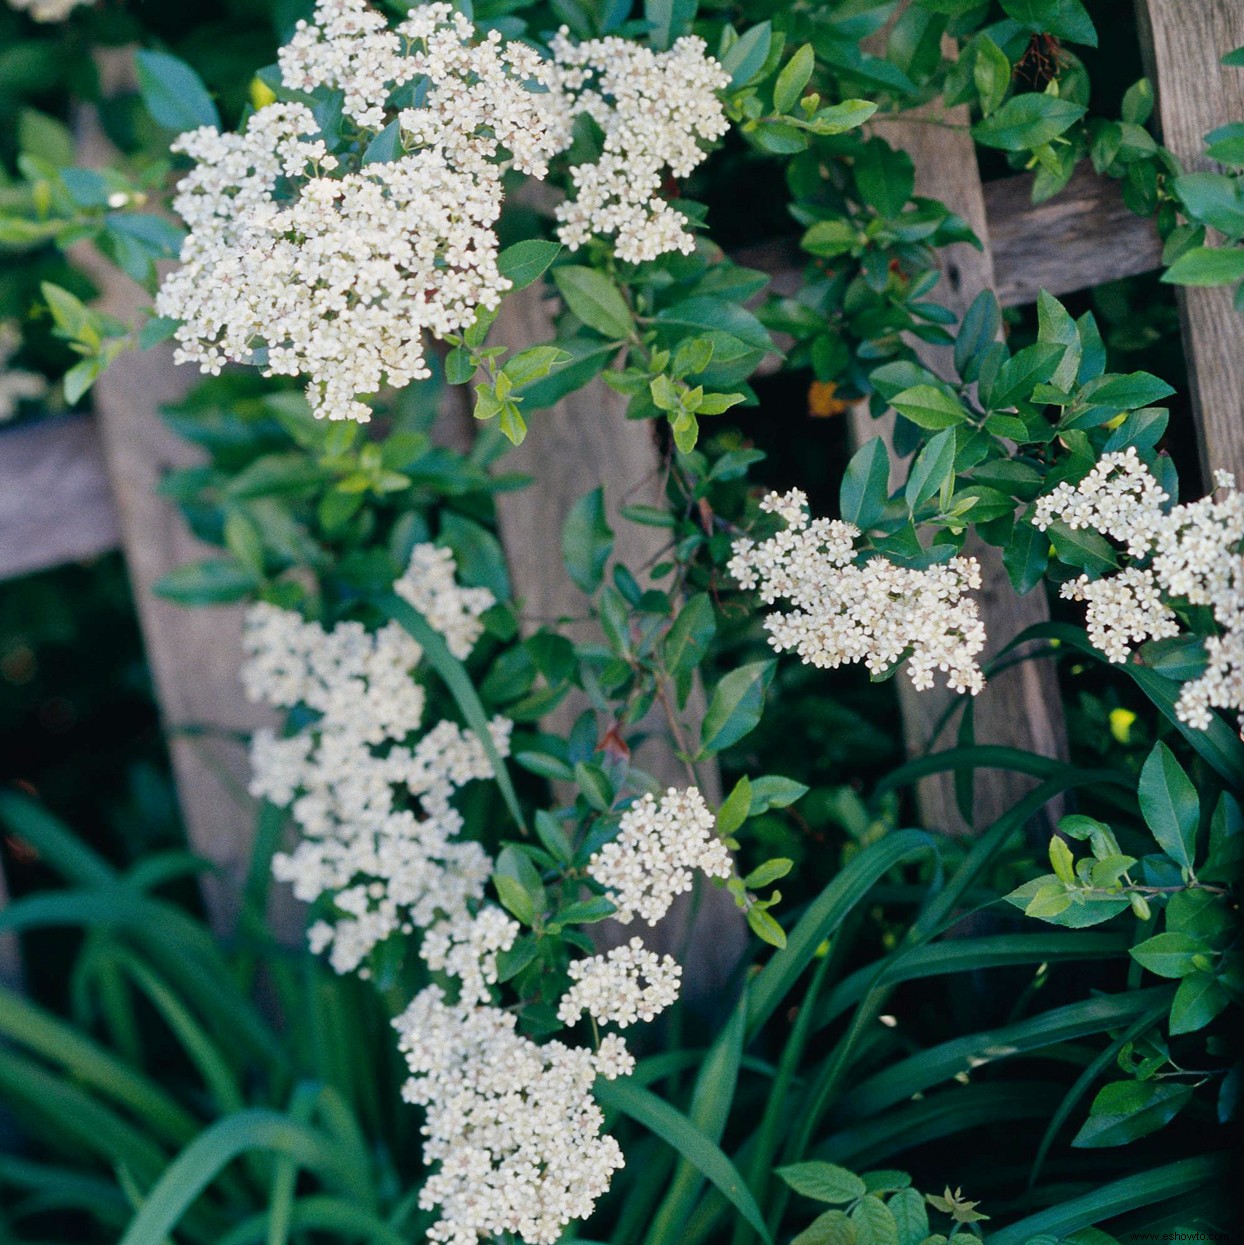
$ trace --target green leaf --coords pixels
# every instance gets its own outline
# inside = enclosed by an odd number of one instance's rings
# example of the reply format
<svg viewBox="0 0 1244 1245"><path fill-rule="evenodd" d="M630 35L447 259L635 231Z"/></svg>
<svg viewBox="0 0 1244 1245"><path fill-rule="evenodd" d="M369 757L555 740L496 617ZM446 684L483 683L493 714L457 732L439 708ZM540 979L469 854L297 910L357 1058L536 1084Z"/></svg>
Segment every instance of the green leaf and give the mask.
<svg viewBox="0 0 1244 1245"><path fill-rule="evenodd" d="M760 720L767 687L772 679L776 664L772 659L747 664L725 675L715 687L701 726L701 754L720 752L736 743L753 730Z"/></svg>
<svg viewBox="0 0 1244 1245"><path fill-rule="evenodd" d="M1088 13L1080 0L1002 0L1002 9L1012 18L1033 33L1047 33L1063 39L1096 48L1098 44L1097 34Z"/></svg>
<svg viewBox="0 0 1244 1245"><path fill-rule="evenodd" d="M811 45L805 44L800 47L778 76L774 89L774 108L777 113L787 113L797 104L811 78L815 65L815 53Z"/></svg>
<svg viewBox="0 0 1244 1245"><path fill-rule="evenodd" d="M1090 1114L1071 1144L1078 1148L1096 1148L1128 1144L1165 1126L1191 1100L1192 1086L1150 1081L1142 1082L1129 1081L1109 1083L1098 1092L1090 1109Z"/></svg>
<svg viewBox="0 0 1244 1245"><path fill-rule="evenodd" d="M1166 978L1184 978L1199 967L1193 962L1197 957L1209 954L1210 948L1199 939L1182 932L1164 932L1142 942L1131 949L1130 954L1140 965L1156 975Z"/></svg>
<svg viewBox="0 0 1244 1245"><path fill-rule="evenodd" d="M1012 97L994 113L972 127L972 135L983 145L1010 151L1031 150L1049 143L1075 124L1086 112L1085 106L1044 94L1028 93Z"/></svg>
<svg viewBox="0 0 1244 1245"><path fill-rule="evenodd" d="M1199 172L1182 175L1175 180L1173 187L1193 221L1211 226L1231 238L1236 239L1244 235L1244 189L1238 179L1224 173Z"/></svg>
<svg viewBox="0 0 1244 1245"><path fill-rule="evenodd" d="M912 466L905 489L905 499L909 512L915 511L942 491L944 485L953 478L956 446L955 429L947 428L937 434L921 449Z"/></svg>
<svg viewBox="0 0 1244 1245"><path fill-rule="evenodd" d="M1115 412L1128 411L1150 406L1175 392L1173 387L1148 372L1140 371L1134 373L1109 377L1085 386L1084 398L1091 405Z"/></svg>
<svg viewBox="0 0 1244 1245"><path fill-rule="evenodd" d="M244 599L257 590L260 581L253 571L232 560L210 559L177 568L160 578L151 589L157 595L181 605L194 606L229 603Z"/></svg>
<svg viewBox="0 0 1244 1245"><path fill-rule="evenodd" d="M988 406L990 410L1004 409L1029 399L1037 385L1051 380L1066 350L1066 346L1053 342L1039 342L1023 349L1002 365L988 395Z"/></svg>
<svg viewBox="0 0 1244 1245"><path fill-rule="evenodd" d="M649 39L654 49L661 51L669 49L678 37L685 34L696 13L698 0L644 0L644 16L649 28Z"/></svg>
<svg viewBox="0 0 1244 1245"><path fill-rule="evenodd" d="M861 197L884 218L889 220L898 217L914 192L914 166L911 158L906 152L893 150L883 139L875 138L863 144L853 163L852 173Z"/></svg>
<svg viewBox="0 0 1244 1245"><path fill-rule="evenodd" d="M401 120L396 119L382 128L369 143L360 161L364 166L374 163L391 163L398 159L402 152Z"/></svg>
<svg viewBox="0 0 1244 1245"><path fill-rule="evenodd" d="M1008 57L988 35L983 33L975 40L976 54L973 71L974 81L980 101L982 116L989 117L1002 103L1011 83L1012 69Z"/></svg>
<svg viewBox="0 0 1244 1245"><path fill-rule="evenodd" d="M715 614L711 599L703 592L690 599L677 614L663 643L662 652L665 665L678 686L680 703L685 701L691 685L691 677L705 657L716 632Z"/></svg>
<svg viewBox="0 0 1244 1245"><path fill-rule="evenodd" d="M1196 789L1168 747L1159 741L1150 754L1141 771L1138 793L1142 815L1162 850L1184 868L1191 868L1194 862L1200 807Z"/></svg>
<svg viewBox="0 0 1244 1245"><path fill-rule="evenodd" d="M744 990L734 1008L729 1022L720 1032L702 1063L697 1076L688 1113L688 1122L712 1143L719 1144L727 1123L735 1095L743 1053L747 1011L746 991ZM646 1245L679 1245L686 1222L702 1190L705 1176L693 1162L684 1157L679 1163L667 1194L653 1219Z"/></svg>
<svg viewBox="0 0 1244 1245"><path fill-rule="evenodd" d="M606 520L603 487L598 487L576 501L567 516L562 530L562 552L565 565L570 578L583 592L591 594L600 586L614 543L614 535Z"/></svg>
<svg viewBox="0 0 1244 1245"><path fill-rule="evenodd" d="M1169 1030L1172 1036L1196 1032L1210 1023L1230 1003L1230 996L1210 973L1196 973L1183 979L1177 988L1170 1015Z"/></svg>
<svg viewBox="0 0 1244 1245"><path fill-rule="evenodd" d="M904 390L891 398L891 405L904 416L923 429L937 430L952 427L967 421L968 415L959 400L933 385L920 384Z"/></svg>
<svg viewBox="0 0 1244 1245"><path fill-rule="evenodd" d="M747 776L742 776L719 809L716 821L716 829L719 836L728 837L733 835L744 823L749 815L752 804L751 784Z"/></svg>
<svg viewBox="0 0 1244 1245"><path fill-rule="evenodd" d="M1215 286L1231 284L1244 278L1244 247L1227 248L1199 246L1185 252L1162 274L1161 281L1165 283L1193 286Z"/></svg>
<svg viewBox="0 0 1244 1245"><path fill-rule="evenodd" d="M538 872L528 856L514 847L506 846L497 858L497 865L491 879L504 907L524 925L531 926L543 911L545 902L544 889Z"/></svg>
<svg viewBox="0 0 1244 1245"><path fill-rule="evenodd" d="M574 769L575 782L591 807L600 812L608 812L614 800L613 785L599 766L581 761L575 764Z"/></svg>
<svg viewBox="0 0 1244 1245"><path fill-rule="evenodd" d="M120 1245L164 1245L170 1233L201 1194L235 1157L252 1150L289 1155L303 1166L327 1174L349 1165L346 1159L319 1134L279 1113L255 1108L227 1116L204 1130L172 1163L150 1190L124 1235Z"/></svg>
<svg viewBox="0 0 1244 1245"><path fill-rule="evenodd" d="M534 283L551 265L562 249L559 243L536 239L518 242L502 250L497 256L497 267L500 275L509 280L513 291L524 289Z"/></svg>
<svg viewBox="0 0 1244 1245"><path fill-rule="evenodd" d="M1135 1210L1196 1193L1207 1195L1229 1177L1229 1163L1226 1154L1199 1156L1180 1160L1162 1167L1137 1173L1095 1188L1089 1193L1064 1200L1053 1206L989 1234L989 1245L1026 1245L1034 1237L1047 1232L1059 1240L1080 1229L1101 1223Z"/></svg>
<svg viewBox="0 0 1244 1245"><path fill-rule="evenodd" d="M774 858L762 864L748 874L744 879L745 886L750 890L759 890L770 885L788 874L793 866L793 861L786 858Z"/></svg>
<svg viewBox="0 0 1244 1245"><path fill-rule="evenodd" d="M808 128L815 134L823 136L834 136L859 127L869 120L877 110L878 105L874 102L856 98L847 100L818 110L807 124Z"/></svg>
<svg viewBox="0 0 1244 1245"><path fill-rule="evenodd" d="M749 1031L755 1033L776 1010L815 955L818 949L884 874L899 864L917 855L936 851L935 841L927 834L914 830L903 830L892 833L860 850L808 907L789 936L786 951L770 960L752 984Z"/></svg>
<svg viewBox="0 0 1244 1245"><path fill-rule="evenodd" d="M528 348L514 355L506 361L502 369L502 374L509 378L515 388L544 378L559 364L568 361L571 357L568 353L555 346L541 345Z"/></svg>
<svg viewBox="0 0 1244 1245"><path fill-rule="evenodd" d="M764 21L748 29L723 53L719 54L718 59L724 71L731 76L731 88L737 88L748 83L760 73L767 61L772 40L772 22Z"/></svg>
<svg viewBox="0 0 1244 1245"><path fill-rule="evenodd" d="M784 808L794 803L808 793L809 787L804 784L782 776L768 775L752 780L750 784L751 794L751 802L750 815L757 816L774 808Z"/></svg>
<svg viewBox="0 0 1244 1245"><path fill-rule="evenodd" d="M563 266L553 270L554 281L569 310L587 326L601 333L612 340L623 340L631 334L633 327L631 312L618 289L604 274L588 267L576 266Z"/></svg>
<svg viewBox="0 0 1244 1245"><path fill-rule="evenodd" d="M888 1199L887 1205L896 1225L898 1233L898 1245L921 1245L929 1232L929 1222L925 1201L919 1192L912 1188L906 1187L901 1189Z"/></svg>
<svg viewBox="0 0 1244 1245"><path fill-rule="evenodd" d="M758 903L753 903L746 911L746 921L751 931L768 944L782 950L787 946L786 934L779 923L773 918L767 910Z"/></svg>
<svg viewBox="0 0 1244 1245"><path fill-rule="evenodd" d="M660 1098L630 1081L620 1080L598 1082L593 1093L604 1107L622 1112L649 1129L667 1143L675 1152L698 1169L728 1200L768 1245L772 1240L759 1207L740 1174L721 1149L683 1115Z"/></svg>
<svg viewBox="0 0 1244 1245"><path fill-rule="evenodd" d="M823 1213L811 1225L792 1240L791 1245L857 1245L856 1227L845 1212L835 1209Z"/></svg>
<svg viewBox="0 0 1244 1245"><path fill-rule="evenodd" d="M1048 539L1059 559L1069 566L1098 574L1113 569L1116 564L1115 550L1107 539L1091 529L1071 527L1062 520L1056 520L1047 530Z"/></svg>
<svg viewBox="0 0 1244 1245"><path fill-rule="evenodd" d="M840 486L840 511L843 519L854 524L862 530L868 530L882 518L888 499L890 464L887 447L881 437L875 437L864 443L853 455L848 464Z"/></svg>
<svg viewBox="0 0 1244 1245"><path fill-rule="evenodd" d="M850 1215L856 1230L856 1238L860 1245L899 1245L898 1226L892 1214L884 1202L873 1194L867 1194L852 1208Z"/></svg>
<svg viewBox="0 0 1244 1245"><path fill-rule="evenodd" d="M187 63L167 53L146 49L135 54L140 93L145 107L153 119L164 128L178 132L192 130L201 126L220 127L220 118L216 105L198 75Z"/></svg>
<svg viewBox="0 0 1244 1245"><path fill-rule="evenodd" d="M852 250L860 240L858 230L850 220L842 218L814 222L806 231L801 240L801 247L816 257L831 258L847 253Z"/></svg>
<svg viewBox="0 0 1244 1245"><path fill-rule="evenodd" d="M813 1161L776 1168L777 1173L788 1186L803 1196L832 1204L842 1204L852 1202L866 1194L867 1188L863 1180L857 1175L841 1167L829 1163Z"/></svg>
<svg viewBox="0 0 1244 1245"><path fill-rule="evenodd" d="M1043 579L1048 564L1049 538L1047 534L1034 527L1030 521L1022 519L1015 522L1010 540L1003 552L1003 564L1017 593L1023 595L1035 588Z"/></svg>
<svg viewBox="0 0 1244 1245"><path fill-rule="evenodd" d="M410 603L393 593L379 598L374 603L379 610L406 630L422 647L425 658L448 688L468 726L478 739L488 759L499 788L516 825L523 830L524 822L520 805L507 769L496 747L489 729L489 721L474 685L464 666L449 650L444 639Z"/></svg>

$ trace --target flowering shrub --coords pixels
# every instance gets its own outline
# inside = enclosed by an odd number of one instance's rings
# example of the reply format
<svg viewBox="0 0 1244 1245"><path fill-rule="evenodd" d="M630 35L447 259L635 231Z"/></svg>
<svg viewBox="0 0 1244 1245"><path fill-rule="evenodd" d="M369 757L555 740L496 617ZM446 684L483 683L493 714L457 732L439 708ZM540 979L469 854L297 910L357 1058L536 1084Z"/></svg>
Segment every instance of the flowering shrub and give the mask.
<svg viewBox="0 0 1244 1245"><path fill-rule="evenodd" d="M1195 188L1143 128L1152 91L1129 90L1119 119L1089 115L1086 72L1065 44L1097 40L1080 2L917 0L894 19L885 56L863 50L895 6L843 3L734 9L652 0L646 5L393 5L321 0L299 13L280 5L272 66L247 63L232 100L170 51L136 53L143 121L128 118L129 160L102 171L52 157L74 136L49 117L4 201L0 243L41 255L89 241L154 294L153 314L129 326L91 307L84 284L37 273L54 335L80 357L64 379L71 404L128 348L164 342L209 375L169 417L207 459L164 480L198 534L224 551L167 576L159 592L185 605L246 602L243 685L284 720L249 741L261 833L236 929L209 933L159 891L181 866L156 860L121 873L15 795L0 814L72 887L11 904L0 928L78 922L91 931L72 993L82 1033L29 1001L0 1010L0 1092L92 1166L87 1184L0 1166L0 1183L71 1188L74 1212L127 1245L323 1238L546 1245L598 1237L616 1245L894 1245L983 1237L998 1245L1101 1245L1112 1227L1220 1221L1221 1157L1206 1136L1235 1114L1241 1071L1226 1026L1242 996L1235 901L1244 778L1244 504L1229 475L1202 501L1185 501L1164 442L1172 387L1148 372L1114 372L1096 320L1042 293L1030 322L1009 332L989 290L958 321L936 298L941 248L974 239L948 207L916 195L912 162L875 123L935 98L974 109L974 140L1036 169L1035 194L1056 194L1086 155L1167 235L1169 256L1197 254ZM573 504L560 534L561 568L582 595L581 617L532 618L495 532L507 444L541 436L538 414L600 377L650 429L660 506L620 496L612 478ZM1064 762L975 739L971 703L1035 639L1155 710ZM756 402L759 364L779 356L892 424L887 436L863 434L830 488L773 490L763 452L719 416ZM812 789L829 734L850 758L862 717L801 733L790 706L823 701L848 668L963 694L958 742L880 776L864 764ZM774 182L809 260L789 297L764 296L768 277L725 257L711 239L723 198L712 177L732 160ZM1023 774L1010 809L965 842L927 825L905 789L950 770L966 815L980 768ZM988 634L988 595L1052 588L1065 618L1018 636ZM499 340L504 300L529 288L559 300L550 341ZM446 389L472 383L479 436L461 453L431 436ZM264 925L270 879L307 906L306 948L280 947ZM1026 832L1048 804L1075 799L1092 811L1063 815L1042 876ZM151 1010L177 1046L178 1098L137 1035ZM43 4L66 44L111 15ZM628 564L623 524L661 531L651 558ZM1077 1152L1137 1142L1139 1174ZM4 372L0 399L37 399L40 381ZM256 1005L256 966L278 1004Z"/></svg>

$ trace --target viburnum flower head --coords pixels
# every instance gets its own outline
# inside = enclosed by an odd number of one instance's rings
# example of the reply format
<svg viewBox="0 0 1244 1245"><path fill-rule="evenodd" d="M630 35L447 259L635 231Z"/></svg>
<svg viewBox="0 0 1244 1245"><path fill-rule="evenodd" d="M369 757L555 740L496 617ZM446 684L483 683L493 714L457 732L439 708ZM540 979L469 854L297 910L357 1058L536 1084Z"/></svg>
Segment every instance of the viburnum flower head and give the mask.
<svg viewBox="0 0 1244 1245"><path fill-rule="evenodd" d="M395 28L362 0L319 0L312 21L302 21L277 58L285 87L303 93L341 91L345 145L324 133L306 104L278 101L257 111L238 135L204 127L181 136L172 148L195 162L173 204L188 226L179 269L164 281L156 300L156 313L179 321L177 358L216 374L227 362L256 363L269 375L306 375L308 400L316 416L367 421L369 398L385 384L399 387L429 375L424 334L441 339L469 328L481 311L494 311L510 284L498 271L497 223L506 168L542 179L553 156L571 145L574 117L587 111L606 132L605 151L599 163L574 167L577 198L560 210L562 240L576 248L593 232L615 236L619 257L638 261L694 246L684 218L659 196L665 171L685 176L705 155L699 143L721 136L727 124L717 93L729 80L697 39L684 39L660 55L617 38L575 45L559 34L553 61L493 30L479 40L469 19L443 2L415 6Z"/></svg>
<svg viewBox="0 0 1244 1245"><path fill-rule="evenodd" d="M310 944L340 972L361 971L374 947L396 933L438 927L437 937L425 949L437 968L461 979L464 994L482 997L495 974L495 953L508 947L516 929L503 915L477 913L493 864L480 844L459 837L463 822L450 800L467 783L492 776L492 763L482 741L450 720L424 726L425 692L415 675L423 649L392 622L374 633L355 621L330 628L269 604L258 604L247 615L243 683L251 698L285 708L301 707L315 716L296 732L283 738L268 730L257 732L252 747L252 793L290 810L302 836L295 847L274 857L274 876L291 885L298 900L321 905L324 914L309 929ZM458 656L468 656L481 630L477 615L494 603L490 592L458 586L452 555L431 545L420 545L395 587L421 610ZM511 722L499 717L490 724L491 744L499 756L508 755Z"/></svg>
<svg viewBox="0 0 1244 1245"><path fill-rule="evenodd" d="M1215 473L1217 492L1195 502L1167 506L1169 498L1133 448L1107 453L1078 485L1062 483L1035 504L1033 522L1042 531L1058 520L1072 527L1092 529L1122 545L1130 563L1095 580L1085 573L1061 587L1063 597L1085 602L1089 638L1112 662L1126 662L1137 644L1183 634L1175 607L1201 607L1209 610L1216 631L1203 639L1207 661L1204 673L1184 684L1175 708L1180 720L1198 729L1208 729L1214 707L1244 715L1244 499L1229 472Z"/></svg>
<svg viewBox="0 0 1244 1245"><path fill-rule="evenodd" d="M758 589L765 604L786 603L791 611L770 613L764 620L773 648L795 652L809 665L831 668L861 660L873 674L883 674L903 659L915 688L932 688L938 671L952 690L975 694L985 685L976 660L987 639L976 602L965 593L981 586L980 567L973 557L954 557L947 563L923 569L901 567L878 555L859 563L855 543L861 532L855 525L841 520L809 519L804 493L796 489L786 494L768 494L760 508L780 516L786 527L759 544L746 537L736 540L728 570L743 589Z"/></svg>
<svg viewBox="0 0 1244 1245"><path fill-rule="evenodd" d="M627 925L638 916L653 926L664 917L677 895L691 890L696 870L710 877L727 878L732 874L732 861L725 843L716 835L716 818L694 786L683 791L671 788L658 800L650 794L643 795L622 816L618 836L589 858L588 875L607 889L617 909L615 920Z"/></svg>

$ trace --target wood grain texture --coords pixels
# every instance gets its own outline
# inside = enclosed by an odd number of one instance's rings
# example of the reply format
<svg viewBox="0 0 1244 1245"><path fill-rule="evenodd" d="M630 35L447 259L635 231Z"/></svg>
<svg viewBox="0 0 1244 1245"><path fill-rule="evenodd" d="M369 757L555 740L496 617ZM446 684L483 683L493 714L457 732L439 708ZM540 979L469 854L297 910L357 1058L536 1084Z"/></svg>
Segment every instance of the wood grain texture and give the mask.
<svg viewBox="0 0 1244 1245"><path fill-rule="evenodd" d="M1220 57L1244 44L1244 0L1137 0L1156 87L1157 110L1162 140L1188 172L1218 168L1204 157L1204 134L1220 126L1244 119L1244 69L1222 66ZM1178 293L1194 414L1196 418L1206 489L1215 469L1227 469L1244 482L1244 316L1232 307L1232 287L1216 288L1179 288Z"/></svg>
<svg viewBox="0 0 1244 1245"><path fill-rule="evenodd" d="M625 504L664 505L663 476L651 422L625 419L626 400L597 379L551 408L531 414L527 440L504 458L503 469L531 475L533 483L525 489L500 494L497 499L499 527L525 632L529 634L545 622L568 620L562 631L578 641L599 639L597 623L586 620L587 599L566 574L559 551L562 526L573 503L586 493L603 484L608 519L616 534L614 558L637 574L657 560L667 542L664 530L628 522L618 513ZM657 948L675 952L690 966L686 988L691 996L714 991L726 981L741 957L747 939L740 912L726 892L704 885L692 930L686 930L694 909L681 902L645 940ZM536 285L506 298L490 338L515 350L553 339L552 308ZM654 733L633 758L663 786L687 787L691 779L672 749L663 716L645 723ZM570 697L541 723L552 733L566 734L586 705L584 698ZM711 806L721 800L720 778L714 765L698 766L698 784ZM681 718L690 738L695 740L705 701L697 688ZM635 928L615 926L608 934L611 943L635 935ZM601 737L610 723L600 722Z"/></svg>
<svg viewBox="0 0 1244 1245"><path fill-rule="evenodd" d="M231 930L253 838L256 810L246 791L249 775L245 741L256 728L276 722L270 710L247 702L239 680L243 610L239 607L182 608L153 595L153 583L175 567L220 553L193 537L176 507L156 491L166 472L202 462L202 452L167 429L159 415L161 407L181 399L199 376L192 367L175 367L171 343L147 351L123 355L96 384L93 395L108 473L116 502L122 542L171 757L189 847L219 867L219 874L203 878L204 895L214 927ZM89 273L101 292L100 308L124 322L135 323L151 297L92 250L85 247L73 257ZM87 167L107 165L114 156L93 112L84 110L76 122L79 163ZM127 83L131 70L131 55L121 49L101 54L101 79L115 90ZM278 899L277 919L289 935L292 907Z"/></svg>
<svg viewBox="0 0 1244 1245"><path fill-rule="evenodd" d="M921 110L914 120L893 119L881 132L891 144L909 151L916 169L915 194L940 199L967 222L984 246L980 249L961 243L943 250L943 275L931 295L961 317L978 293L996 284L985 197L977 171L974 143L966 131L967 108L939 109L936 103ZM975 740L1053 756L1065 755L1065 738L1060 697L1053 663L1043 660L1025 662L992 679L973 703ZM924 824L952 833L966 833L986 827L1035 785L1032 779L1001 771L977 771L973 823L968 826L956 806L953 774L934 775L922 781L917 792ZM1020 598L1011 587L998 550L970 537L964 551L981 562L983 591L977 594L988 639L985 657L991 656L1028 626L1049 620L1048 604L1041 590ZM954 743L960 715L955 711L939 732L936 726L947 710L962 710L964 699L942 688L918 693L901 672L897 684L908 753L916 756ZM889 440L894 413L874 421L861 403L851 409L852 430L857 443L881 433ZM954 372L949 349L916 342L915 347L925 365L945 376ZM930 119L947 121L956 128L928 123Z"/></svg>
<svg viewBox="0 0 1244 1245"><path fill-rule="evenodd" d="M1032 304L1042 289L1059 296L1158 268L1161 264L1162 245L1153 221L1133 214L1124 203L1119 182L1096 173L1087 161L1081 163L1065 188L1049 200L1034 205L1031 198L1034 176L1029 173L985 183L984 198L995 279L995 293L1004 307Z"/></svg>
<svg viewBox="0 0 1244 1245"><path fill-rule="evenodd" d="M67 563L89 559L118 547L119 528L97 428L86 416L63 416L0 431L0 581Z"/></svg>

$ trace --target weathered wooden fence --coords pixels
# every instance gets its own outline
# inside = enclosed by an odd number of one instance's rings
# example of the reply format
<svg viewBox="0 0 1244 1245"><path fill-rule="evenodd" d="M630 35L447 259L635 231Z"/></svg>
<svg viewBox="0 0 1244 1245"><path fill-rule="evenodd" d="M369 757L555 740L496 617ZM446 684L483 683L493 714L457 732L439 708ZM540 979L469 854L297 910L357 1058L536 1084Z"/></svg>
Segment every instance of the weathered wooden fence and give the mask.
<svg viewBox="0 0 1244 1245"><path fill-rule="evenodd" d="M237 686L239 610L180 611L151 597L150 585L159 575L198 554L174 506L153 491L162 471L191 460L194 452L163 430L157 409L195 379L188 369L175 373L166 351L122 360L98 386L95 417L73 416L0 433L0 580L121 547L130 568L192 848L223 867L222 881L210 899L222 921L249 850L252 821L240 740L259 720ZM1058 296L1157 268L1162 250L1153 227L1124 208L1117 186L1083 167L1058 197L1033 206L1028 175L981 184L966 129L900 119L887 120L883 133L914 156L919 192L940 198L971 223L986 246L949 248L938 297L960 312L980 289L992 288L1005 307L1032 303L1042 287ZM498 516L515 584L534 616L582 612L557 561L544 553L574 497L604 482L610 504L657 497L657 451L648 427L618 418L615 395L598 383L535 420L531 439L515 456L539 467L533 489L504 497ZM1237 0L1138 0L1164 140L1187 166L1200 168L1203 133L1244 115L1244 73L1219 66L1221 53L1244 43L1244 4ZM1200 447L1205 468L1228 468L1244 480L1244 431L1236 370L1244 366L1244 322L1223 290L1188 290L1180 295ZM1061 755L1061 719L1051 671L1026 662L987 691L976 711L977 739ZM1016 599L999 567L991 562L983 602L992 643L998 647L1045 613L1040 593ZM550 321L536 291L507 302L497 333L512 347L548 337ZM913 751L925 748L946 701L925 693L903 697L906 736ZM798 282L799 251L788 243L748 250L740 260L769 270L779 291ZM929 824L962 830L946 785L930 783L920 793ZM978 792L984 818L1012 801L1021 789L1013 775L985 775ZM643 560L649 535L622 524L619 539L638 543L619 552ZM446 437L461 442L471 431L457 409L446 413ZM110 303L121 307L131 296L115 278L100 273ZM856 414L858 437L885 429ZM647 758L650 768L664 777L668 760ZM935 350L925 359L934 369L945 366Z"/></svg>

